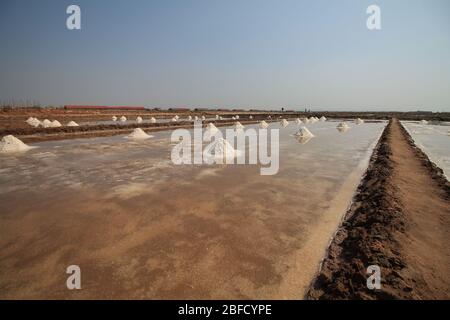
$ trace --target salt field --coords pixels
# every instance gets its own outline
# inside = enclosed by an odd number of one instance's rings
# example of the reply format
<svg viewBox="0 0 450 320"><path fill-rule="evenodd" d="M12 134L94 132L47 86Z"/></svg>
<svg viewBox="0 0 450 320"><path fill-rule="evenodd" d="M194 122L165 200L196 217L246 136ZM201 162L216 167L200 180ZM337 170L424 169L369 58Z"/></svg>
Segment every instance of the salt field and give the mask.
<svg viewBox="0 0 450 320"><path fill-rule="evenodd" d="M403 121L401 122L414 140L417 146L421 148L435 164L443 170L448 180L450 176L450 122L432 122L425 124L419 122Z"/></svg>
<svg viewBox="0 0 450 320"><path fill-rule="evenodd" d="M0 296L19 298L162 298L176 299L223 298L228 299L257 298L301 299L318 268L326 248L350 202L353 194L368 163L371 151L385 126L382 122L357 125L349 122L349 129L342 133L336 128L339 122L330 121L298 125L291 118L286 128L277 121L268 127L280 129L280 163L278 175L261 176L259 165L174 165L171 161L170 131L155 132L145 139L126 139L122 136L67 140L29 144L33 148L26 152L0 155L0 269ZM83 271L83 290L68 291L65 286L65 267L78 264ZM295 135L304 126L314 135L305 141ZM259 128L259 123L244 128Z"/></svg>

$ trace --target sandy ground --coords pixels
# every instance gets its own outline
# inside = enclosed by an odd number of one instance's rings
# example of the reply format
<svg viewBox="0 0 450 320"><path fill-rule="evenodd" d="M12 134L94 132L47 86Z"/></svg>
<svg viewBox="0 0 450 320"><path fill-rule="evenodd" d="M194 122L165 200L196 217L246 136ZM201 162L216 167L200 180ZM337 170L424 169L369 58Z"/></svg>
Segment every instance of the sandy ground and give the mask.
<svg viewBox="0 0 450 320"><path fill-rule="evenodd" d="M416 147L407 133L395 118L385 131L374 153L368 170L345 220L330 247L321 269L308 294L309 299L450 299L450 281L447 274L450 269L450 187L441 170L429 161L426 155ZM366 268L373 264L381 266L382 285L380 290L369 290L366 286Z"/></svg>

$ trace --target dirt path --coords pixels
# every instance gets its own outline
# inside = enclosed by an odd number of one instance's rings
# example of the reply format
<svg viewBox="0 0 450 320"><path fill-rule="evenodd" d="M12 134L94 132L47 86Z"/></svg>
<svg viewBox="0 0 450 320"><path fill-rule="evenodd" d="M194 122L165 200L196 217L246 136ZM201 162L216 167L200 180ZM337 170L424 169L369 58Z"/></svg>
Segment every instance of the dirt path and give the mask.
<svg viewBox="0 0 450 320"><path fill-rule="evenodd" d="M366 175L361 184L346 218L331 244L318 276L313 283L307 297L314 299L450 299L450 281L448 274L450 267L450 188L440 169L436 168L420 150L415 146L410 137L398 121L394 119L386 129L375 151ZM380 290L368 290L366 284L367 275L366 268L370 265L378 265L381 269L382 286Z"/></svg>

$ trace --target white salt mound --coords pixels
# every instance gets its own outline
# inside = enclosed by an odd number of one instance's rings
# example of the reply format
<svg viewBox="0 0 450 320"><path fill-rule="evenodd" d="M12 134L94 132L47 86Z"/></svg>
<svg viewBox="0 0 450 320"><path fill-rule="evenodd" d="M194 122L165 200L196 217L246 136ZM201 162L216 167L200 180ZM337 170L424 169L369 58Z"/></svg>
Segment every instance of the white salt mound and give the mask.
<svg viewBox="0 0 450 320"><path fill-rule="evenodd" d="M120 121L123 122L127 121L127 118L125 116L121 116Z"/></svg>
<svg viewBox="0 0 450 320"><path fill-rule="evenodd" d="M202 121L206 120L206 118L207 117L203 116L201 117Z"/></svg>
<svg viewBox="0 0 450 320"><path fill-rule="evenodd" d="M66 125L69 127L78 127L79 126L76 122L72 121L71 121Z"/></svg>
<svg viewBox="0 0 450 320"><path fill-rule="evenodd" d="M308 118L303 118L301 119L303 123L308 124L310 122Z"/></svg>
<svg viewBox="0 0 450 320"><path fill-rule="evenodd" d="M8 136L4 136L0 142L0 153L23 152L32 148L34 148L27 145L17 138L12 135L6 135Z"/></svg>
<svg viewBox="0 0 450 320"><path fill-rule="evenodd" d="M424 125L429 123L427 122L429 121L424 120L421 120L420 123Z"/></svg>
<svg viewBox="0 0 450 320"><path fill-rule="evenodd" d="M234 125L234 127L236 130L240 129L244 129L244 126L238 121L236 121Z"/></svg>
<svg viewBox="0 0 450 320"><path fill-rule="evenodd" d="M60 127L62 126L60 122L56 120L55 120L51 122L51 127Z"/></svg>
<svg viewBox="0 0 450 320"><path fill-rule="evenodd" d="M235 118L233 115L232 120L236 120L236 116Z"/></svg>
<svg viewBox="0 0 450 320"><path fill-rule="evenodd" d="M173 117L176 118L178 120L180 118L178 117L180 116L176 115Z"/></svg>
<svg viewBox="0 0 450 320"><path fill-rule="evenodd" d="M236 115L235 118L238 119L239 119L239 115Z"/></svg>
<svg viewBox="0 0 450 320"><path fill-rule="evenodd" d="M189 115L187 119L190 120L192 120L192 116Z"/></svg>
<svg viewBox="0 0 450 320"><path fill-rule="evenodd" d="M302 122L299 118L296 118L295 121L295 123L299 125L303 123Z"/></svg>
<svg viewBox="0 0 450 320"><path fill-rule="evenodd" d="M152 123L156 123L156 119L153 117L151 117L150 122Z"/></svg>
<svg viewBox="0 0 450 320"><path fill-rule="evenodd" d="M323 115L320 119L320 121L324 122L325 121L328 119L324 116Z"/></svg>
<svg viewBox="0 0 450 320"><path fill-rule="evenodd" d="M217 159L231 159L238 155L239 153L238 151L234 149L232 145L226 140L222 138L219 138L205 148L203 153L204 157L211 157Z"/></svg>
<svg viewBox="0 0 450 320"><path fill-rule="evenodd" d="M27 122L30 126L37 127L40 125L41 125L41 121L40 121L36 118L32 118L29 122L27 119Z"/></svg>
<svg viewBox="0 0 450 320"><path fill-rule="evenodd" d="M216 115L215 118L218 119L221 117L218 115Z"/></svg>
<svg viewBox="0 0 450 320"><path fill-rule="evenodd" d="M52 123L50 120L46 119L44 119L41 124L44 128L46 128L51 127Z"/></svg>
<svg viewBox="0 0 450 320"><path fill-rule="evenodd" d="M177 122L179 120L175 117L174 117L170 120L173 122Z"/></svg>
<svg viewBox="0 0 450 320"><path fill-rule="evenodd" d="M115 116L113 116L112 119L112 121L117 121L117 117Z"/></svg>
<svg viewBox="0 0 450 320"><path fill-rule="evenodd" d="M294 134L296 137L311 138L315 136L305 127L302 127L299 131Z"/></svg>
<svg viewBox="0 0 450 320"><path fill-rule="evenodd" d="M32 117L29 117L25 122L29 124L33 119L36 119Z"/></svg>
<svg viewBox="0 0 450 320"><path fill-rule="evenodd" d="M289 123L286 119L282 119L280 123L282 127L286 127L290 124Z"/></svg>
<svg viewBox="0 0 450 320"><path fill-rule="evenodd" d="M250 114L249 119L253 119L253 116L251 115Z"/></svg>
<svg viewBox="0 0 450 320"><path fill-rule="evenodd" d="M132 133L127 136L127 138L138 140L148 139L149 138L154 137L146 133L140 128L135 128Z"/></svg>
<svg viewBox="0 0 450 320"><path fill-rule="evenodd" d="M142 123L143 121L142 117L138 116L136 119L137 124L138 123Z"/></svg>
<svg viewBox="0 0 450 320"><path fill-rule="evenodd" d="M199 119L198 116L195 116L194 119L196 121L200 120Z"/></svg>
<svg viewBox="0 0 450 320"><path fill-rule="evenodd" d="M260 128L265 129L269 127L269 125L266 121L262 120L259 125L260 125Z"/></svg>
<svg viewBox="0 0 450 320"><path fill-rule="evenodd" d="M206 128L203 135L203 139L207 141L211 140L211 139L219 130L213 123L209 123Z"/></svg>
<svg viewBox="0 0 450 320"><path fill-rule="evenodd" d="M363 124L364 122L365 121L359 118L358 117L355 121L356 124L359 125Z"/></svg>
<svg viewBox="0 0 450 320"><path fill-rule="evenodd" d="M339 123L337 127L338 129L342 129L344 130L349 129L349 126L344 122L340 122L342 123Z"/></svg>

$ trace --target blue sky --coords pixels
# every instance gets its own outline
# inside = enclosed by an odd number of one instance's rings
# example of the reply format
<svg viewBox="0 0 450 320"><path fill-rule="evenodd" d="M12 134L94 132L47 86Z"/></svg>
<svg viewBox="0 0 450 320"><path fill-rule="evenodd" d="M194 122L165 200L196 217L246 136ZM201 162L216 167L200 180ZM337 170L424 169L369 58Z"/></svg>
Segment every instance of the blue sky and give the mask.
<svg viewBox="0 0 450 320"><path fill-rule="evenodd" d="M282 107L293 109L310 108L318 110L419 110L450 111L450 0L394 0L386 1L346 0L334 1L268 0L180 0L176 1L112 0L79 1L51 0L30 1L20 0L1 0L0 5L0 103L30 101L53 105L78 104L141 105L155 107L225 107L278 109ZM381 6L382 31L369 31L366 27L366 9L371 3ZM74 3L81 7L82 28L79 32L66 29L66 7Z"/></svg>

